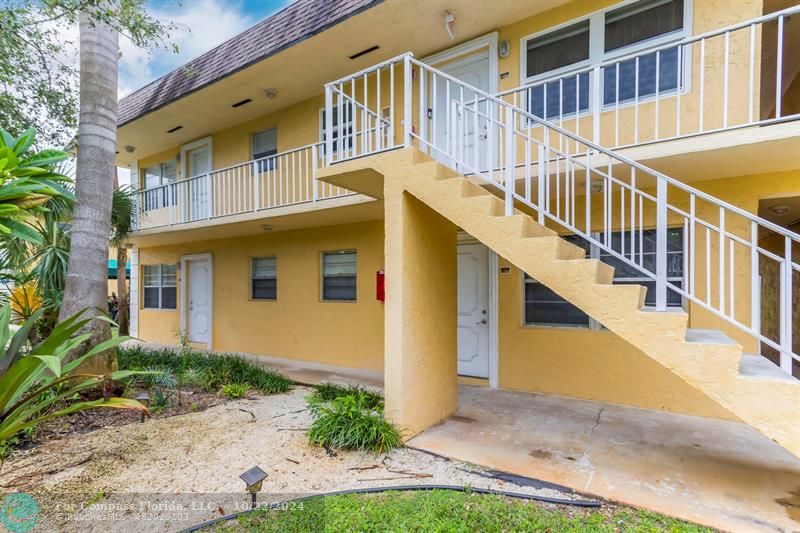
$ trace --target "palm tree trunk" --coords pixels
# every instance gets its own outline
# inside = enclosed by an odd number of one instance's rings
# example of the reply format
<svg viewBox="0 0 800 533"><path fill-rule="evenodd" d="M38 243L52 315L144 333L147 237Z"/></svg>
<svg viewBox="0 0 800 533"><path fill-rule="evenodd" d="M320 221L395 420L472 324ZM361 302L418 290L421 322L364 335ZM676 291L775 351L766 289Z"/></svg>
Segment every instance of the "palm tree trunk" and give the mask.
<svg viewBox="0 0 800 533"><path fill-rule="evenodd" d="M119 45L117 31L100 23L91 23L87 13L81 13L79 18L80 36L80 108L77 144L76 179L76 201L71 232L71 248L63 301L59 317L60 321L85 309L88 316L107 315L107 275L108 241L110 236L112 198L116 172L115 163L117 108L117 86ZM86 345L93 345L110 337L109 323L95 319L87 326L92 339ZM97 357L91 363L93 372L108 372L117 366L114 352Z"/></svg>
<svg viewBox="0 0 800 533"><path fill-rule="evenodd" d="M117 247L117 283L118 305L117 321L119 328L119 335L129 335L129 324L128 307L129 293L126 270L127 256L127 249L121 245Z"/></svg>

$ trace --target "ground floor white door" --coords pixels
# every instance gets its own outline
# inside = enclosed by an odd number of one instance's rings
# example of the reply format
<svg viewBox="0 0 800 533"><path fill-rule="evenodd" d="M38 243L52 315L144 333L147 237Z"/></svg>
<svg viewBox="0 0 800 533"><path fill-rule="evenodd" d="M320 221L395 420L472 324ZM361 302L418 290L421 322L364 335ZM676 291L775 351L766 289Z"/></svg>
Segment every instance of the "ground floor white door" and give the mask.
<svg viewBox="0 0 800 533"><path fill-rule="evenodd" d="M187 325L186 329L188 340L192 342L205 343L210 342L211 324L211 276L210 259L192 259L187 262L188 277L187 312Z"/></svg>
<svg viewBox="0 0 800 533"><path fill-rule="evenodd" d="M458 353L458 375L487 378L489 373L489 251L484 244L462 244L458 246L458 322L457 331Z"/></svg>

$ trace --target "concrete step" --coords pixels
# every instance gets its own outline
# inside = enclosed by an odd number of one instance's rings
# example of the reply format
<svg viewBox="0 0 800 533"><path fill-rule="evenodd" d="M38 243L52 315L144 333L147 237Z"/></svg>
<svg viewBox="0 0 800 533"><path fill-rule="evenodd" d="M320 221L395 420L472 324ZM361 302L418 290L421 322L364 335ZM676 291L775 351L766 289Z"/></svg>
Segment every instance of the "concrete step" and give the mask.
<svg viewBox="0 0 800 533"><path fill-rule="evenodd" d="M778 381L785 381L800 384L800 380L790 375L765 357L759 354L742 354L739 371L739 376L743 378L748 378Z"/></svg>
<svg viewBox="0 0 800 533"><path fill-rule="evenodd" d="M736 345L736 342L721 331L708 329L691 328L686 331L685 341L691 343L715 344L732 345Z"/></svg>

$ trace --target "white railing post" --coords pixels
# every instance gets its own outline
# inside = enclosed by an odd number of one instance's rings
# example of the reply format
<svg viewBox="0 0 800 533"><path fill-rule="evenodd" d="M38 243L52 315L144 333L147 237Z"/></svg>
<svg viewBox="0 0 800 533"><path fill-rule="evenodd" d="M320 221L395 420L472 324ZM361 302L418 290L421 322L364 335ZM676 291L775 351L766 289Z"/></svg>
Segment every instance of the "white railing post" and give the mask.
<svg viewBox="0 0 800 533"><path fill-rule="evenodd" d="M404 55L404 78L403 82L404 86L403 109L403 146L407 148L411 145L412 121L412 65L410 55Z"/></svg>
<svg viewBox="0 0 800 533"><path fill-rule="evenodd" d="M540 144L538 147L538 162L537 166L538 174L537 178L538 204L539 208L538 215L538 223L544 225L545 223L545 215L547 207L545 200L545 166L547 163L546 158L546 154L544 146Z"/></svg>
<svg viewBox="0 0 800 533"><path fill-rule="evenodd" d="M206 207L205 205L206 213L206 218L210 219L212 215L212 207L213 203L212 192L212 186L211 173L207 173L205 176L206 188Z"/></svg>
<svg viewBox="0 0 800 533"><path fill-rule="evenodd" d="M781 307L780 314L780 368L792 376L793 328L793 300L792 285L793 277L792 254L792 240L789 236L785 236L785 242L784 259L781 265L781 271L782 279L780 286L782 290L779 298Z"/></svg>
<svg viewBox="0 0 800 533"><path fill-rule="evenodd" d="M318 159L317 145L315 144L311 146L311 169L312 177L311 175L312 201L317 203L318 197L318 185L316 177L317 165L318 164L317 157Z"/></svg>
<svg viewBox="0 0 800 533"><path fill-rule="evenodd" d="M509 216L513 215L514 211L513 195L514 191L514 173L515 167L514 156L515 150L514 141L513 110L510 106L506 106L505 121L505 175L504 179L505 193L505 215Z"/></svg>
<svg viewBox="0 0 800 533"><path fill-rule="evenodd" d="M419 126L419 135L422 141L427 141L428 120L427 113L428 110L426 88L426 78L427 74L420 66L419 73ZM428 145L424 142L420 142L419 149L425 153L429 153Z"/></svg>
<svg viewBox="0 0 800 533"><path fill-rule="evenodd" d="M331 85L326 85L325 88L325 138L325 158L327 166L331 164L333 155L333 139L332 137L333 121L332 115L333 111L333 97Z"/></svg>
<svg viewBox="0 0 800 533"><path fill-rule="evenodd" d="M260 208L260 182L258 169L259 163L258 161L253 161L252 171L253 177L253 210L256 211Z"/></svg>
<svg viewBox="0 0 800 533"><path fill-rule="evenodd" d="M665 311L667 308L667 197L668 185L666 180L662 177L658 177L657 185L656 228L656 311Z"/></svg>
<svg viewBox="0 0 800 533"><path fill-rule="evenodd" d="M591 100L592 114L593 142L598 145L600 141L600 118L602 107L601 84L601 66L596 66L592 72L593 79L592 86L592 95ZM576 109L576 113L579 114L579 109Z"/></svg>

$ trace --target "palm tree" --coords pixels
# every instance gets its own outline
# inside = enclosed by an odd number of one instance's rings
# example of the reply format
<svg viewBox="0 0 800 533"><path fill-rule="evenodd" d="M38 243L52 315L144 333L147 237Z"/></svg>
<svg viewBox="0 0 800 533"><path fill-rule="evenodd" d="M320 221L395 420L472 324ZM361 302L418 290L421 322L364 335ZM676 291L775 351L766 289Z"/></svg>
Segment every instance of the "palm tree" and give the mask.
<svg viewBox="0 0 800 533"><path fill-rule="evenodd" d="M127 250L124 242L132 228L132 223L134 204L133 190L126 186L118 187L113 192L111 222L112 230L110 242L111 246L116 249L117 257L117 278L118 312L116 320L119 325L119 335L129 335L129 319L128 310L129 292L126 269L127 259Z"/></svg>
<svg viewBox="0 0 800 533"><path fill-rule="evenodd" d="M107 304L107 275L108 239L111 232L111 211L114 186L116 141L118 65L119 46L117 30L107 24L92 19L90 14L81 11L79 18L80 46L80 104L77 142L76 201L71 232L71 250L63 300L59 316L60 322L84 310L91 316L105 316ZM75 356L85 352L87 348L110 338L110 328L107 321L93 320L87 324L89 338L83 350L76 350ZM92 369L97 373L108 373L116 367L116 354L110 351L103 356L96 358Z"/></svg>

